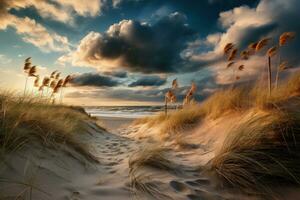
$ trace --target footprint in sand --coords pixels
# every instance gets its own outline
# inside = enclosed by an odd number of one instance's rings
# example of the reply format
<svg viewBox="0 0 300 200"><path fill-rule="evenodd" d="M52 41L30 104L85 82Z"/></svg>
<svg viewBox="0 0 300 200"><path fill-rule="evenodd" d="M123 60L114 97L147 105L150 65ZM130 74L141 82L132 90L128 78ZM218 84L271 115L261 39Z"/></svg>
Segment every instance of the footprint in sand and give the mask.
<svg viewBox="0 0 300 200"><path fill-rule="evenodd" d="M108 172L111 174L113 174L117 172L116 170L113 170Z"/></svg>
<svg viewBox="0 0 300 200"><path fill-rule="evenodd" d="M110 162L105 165L112 166L117 165L119 163L115 162Z"/></svg>
<svg viewBox="0 0 300 200"><path fill-rule="evenodd" d="M67 199L72 200L80 200L81 199L80 196L80 192L76 191L72 192L72 193L70 197L67 197Z"/></svg>
<svg viewBox="0 0 300 200"><path fill-rule="evenodd" d="M189 188L183 183L177 181L171 180L173 181L170 181L169 185L170 185L172 189L173 189L177 192L184 192L189 190Z"/></svg>

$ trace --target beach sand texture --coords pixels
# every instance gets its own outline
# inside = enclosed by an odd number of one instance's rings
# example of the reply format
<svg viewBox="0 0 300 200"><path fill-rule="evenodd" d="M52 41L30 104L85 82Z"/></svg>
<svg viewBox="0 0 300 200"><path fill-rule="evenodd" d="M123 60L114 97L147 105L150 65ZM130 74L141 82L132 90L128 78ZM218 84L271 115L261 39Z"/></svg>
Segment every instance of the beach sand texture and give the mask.
<svg viewBox="0 0 300 200"><path fill-rule="evenodd" d="M172 143L161 145L157 142L157 138L150 138L155 135L155 128L147 128L135 125L128 126L128 121L124 119L106 119L103 122L107 129L117 131L113 133L100 128L95 124L89 123L87 133L80 135L78 139L89 145L92 153L97 161L90 161L65 146L55 150L44 147L34 142L20 151L7 155L1 167L0 199L15 199L18 195L22 199L38 199L77 200L81 199L92 200L160 199L192 200L205 199L256 199L249 197L241 196L237 193L232 194L216 188L213 177L202 171L201 166L205 165L214 154L209 146L213 146L222 141L222 132L232 124L222 121L206 122L199 125L194 131L186 132L185 145L179 146ZM127 129L121 129L119 134L115 127L127 127ZM194 140L201 135L202 140ZM144 159L144 163L140 165L140 159ZM162 161L156 163L153 159ZM144 138L137 137L142 134ZM232 121L237 120L233 116ZM155 150L159 154L154 154Z"/></svg>

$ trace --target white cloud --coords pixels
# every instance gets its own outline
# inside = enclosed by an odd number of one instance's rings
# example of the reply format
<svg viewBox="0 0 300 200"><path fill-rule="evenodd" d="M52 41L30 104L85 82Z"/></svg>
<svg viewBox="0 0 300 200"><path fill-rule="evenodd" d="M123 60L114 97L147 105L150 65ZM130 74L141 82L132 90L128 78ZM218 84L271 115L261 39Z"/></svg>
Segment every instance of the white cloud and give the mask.
<svg viewBox="0 0 300 200"><path fill-rule="evenodd" d="M33 44L33 45L38 47L44 51L48 52L49 51L68 51L69 49L69 43L67 38L63 36L48 31L45 27L40 24L39 24L34 20L27 17L23 18L20 18L10 14L8 14L4 17L4 21L3 23L3 18L0 18L0 31L1 29L5 29L9 26L12 27L16 30L17 34L21 35L22 38L25 42Z"/></svg>
<svg viewBox="0 0 300 200"><path fill-rule="evenodd" d="M300 23L295 23L295 19L300 17L299 9L300 1L296 0L261 0L256 8L252 8L245 6L237 7L231 10L220 13L219 18L220 25L224 28L224 32L216 33L207 36L205 39L198 42L198 49L202 49L204 45L212 44L212 49L200 53L195 50L195 46L191 49L195 52L190 57L190 59L199 63L203 66L209 66L216 76L217 83L222 84L227 84L233 81L232 70L226 69L225 57L223 57L223 48L228 42L234 42L241 52L250 42L255 42L263 37L270 37L274 38L270 45L277 43L279 34L286 31L300 31ZM247 61L240 61L235 65L245 64L245 70L237 74L245 81L252 79L264 71L266 60L262 54L253 57ZM294 51L289 51L288 46L285 50L290 52L289 57L295 60L296 58L296 54L291 52L298 52L300 48L291 45L290 49L294 49ZM299 65L299 59L295 63L295 67Z"/></svg>
<svg viewBox="0 0 300 200"><path fill-rule="evenodd" d="M56 11L51 10L51 6L50 8L46 7L44 1L30 0L27 1L23 0L17 0L13 1L0 1L0 30L4 30L10 27L14 28L17 34L21 35L21 37L25 42L30 43L38 47L44 51L48 52L49 51L69 51L69 43L67 38L63 36L57 34L48 30L43 26L34 20L27 17L21 18L23 17L18 17L8 12L12 8L20 9L31 5L31 4L35 3L42 12L45 8L48 12L45 11L44 14L48 15L55 15ZM60 15L58 11L57 14Z"/></svg>
<svg viewBox="0 0 300 200"><path fill-rule="evenodd" d="M99 0L88 0L88 2L85 0L55 0L55 2L62 6L65 10L69 8L70 9L74 10L78 15L85 16L94 16L99 15L102 7L102 2Z"/></svg>

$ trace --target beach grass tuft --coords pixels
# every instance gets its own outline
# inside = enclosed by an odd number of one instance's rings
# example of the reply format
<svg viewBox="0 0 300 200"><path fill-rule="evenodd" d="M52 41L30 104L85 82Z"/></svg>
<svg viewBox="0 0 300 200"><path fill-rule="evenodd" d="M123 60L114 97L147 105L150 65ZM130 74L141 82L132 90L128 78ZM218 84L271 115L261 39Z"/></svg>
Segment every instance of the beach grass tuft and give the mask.
<svg viewBox="0 0 300 200"><path fill-rule="evenodd" d="M90 159L95 160L84 145L74 138L76 134L84 132L86 126L85 122L90 120L88 116L82 108L78 108L61 105L53 105L46 99L30 96L19 96L11 92L0 91L0 144L1 152L5 153L21 149L24 145L34 141L37 141L48 147L58 149L62 143L68 145L76 151L84 155Z"/></svg>

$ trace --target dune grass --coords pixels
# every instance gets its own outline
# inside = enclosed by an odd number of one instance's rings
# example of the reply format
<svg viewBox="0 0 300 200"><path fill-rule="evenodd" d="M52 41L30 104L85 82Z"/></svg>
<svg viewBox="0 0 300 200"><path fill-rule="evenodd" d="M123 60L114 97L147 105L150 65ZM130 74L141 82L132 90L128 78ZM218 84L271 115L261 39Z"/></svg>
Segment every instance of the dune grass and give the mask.
<svg viewBox="0 0 300 200"><path fill-rule="evenodd" d="M203 102L199 104L190 106L178 111L171 112L167 115L161 115L153 117L149 117L140 121L144 123L150 123L150 127L157 125L161 130L162 134L174 135L173 139L179 140L184 139L184 134L173 134L188 129L196 127L203 119L208 118L214 120L218 118L222 118L226 121L226 116L230 117L232 113L239 118L230 130L226 130L225 136L225 140L205 168L217 177L222 187L226 187L238 189L247 193L272 198L275 186L300 186L300 96L300 72L289 77L276 88L273 89L271 95L266 91L269 89L259 84L238 86L232 89L221 90L213 94Z"/></svg>
<svg viewBox="0 0 300 200"><path fill-rule="evenodd" d="M156 116L147 117L136 121L135 124L146 124L150 127L160 124L162 133L174 133L190 128L192 128L205 118L216 119L223 116L228 113L242 113L253 108L259 108L265 110L272 109L286 100L292 97L300 95L300 73L298 73L288 78L288 79L276 88L274 88L271 96L267 92L267 88L263 86L258 82L254 84L250 84L236 87L232 89L223 89L214 93L203 102L201 103L189 105L180 110L171 112L167 116L163 113Z"/></svg>
<svg viewBox="0 0 300 200"><path fill-rule="evenodd" d="M150 146L146 148L130 157L129 164L130 174L134 174L137 171L143 167L151 167L156 169L163 170L175 173L178 173L180 169L179 169L177 165L170 161L167 157L166 153L167 149L163 147L154 146Z"/></svg>
<svg viewBox="0 0 300 200"><path fill-rule="evenodd" d="M299 146L300 136L300 112L294 106L300 107L299 99L296 104L286 110L258 111L252 111L244 116L241 123L237 124L228 134L221 148L212 160L209 167L226 186L239 188L248 193L252 193L261 192L261 195L268 194L273 186L284 186L295 185L300 186L300 150Z"/></svg>
<svg viewBox="0 0 300 200"><path fill-rule="evenodd" d="M76 151L84 155L89 159L95 160L91 154L88 151L86 147L76 140L74 135L84 131L85 126L84 121L91 119L79 108L70 107L61 105L55 105L49 104L47 99L42 99L37 97L25 96L19 96L9 92L0 92L0 145L1 153L5 153L17 150L23 147L24 145L34 141L38 141L43 145L52 148L59 148L63 144L68 145Z"/></svg>

